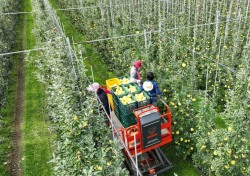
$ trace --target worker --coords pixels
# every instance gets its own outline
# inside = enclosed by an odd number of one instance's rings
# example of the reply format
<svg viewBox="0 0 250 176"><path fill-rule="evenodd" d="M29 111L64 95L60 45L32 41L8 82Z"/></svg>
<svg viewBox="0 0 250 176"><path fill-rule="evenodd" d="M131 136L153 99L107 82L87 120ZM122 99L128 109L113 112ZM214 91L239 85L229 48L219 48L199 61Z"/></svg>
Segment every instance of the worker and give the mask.
<svg viewBox="0 0 250 176"><path fill-rule="evenodd" d="M154 80L154 76L153 72L148 72L147 74L147 78L148 80L143 83L143 86L142 86L145 91L148 92L149 96L150 96L151 102L153 105L157 106L157 102L156 98L157 96L162 94L162 93L158 88L158 84L154 81L152 80Z"/></svg>
<svg viewBox="0 0 250 176"><path fill-rule="evenodd" d="M140 73L140 69L142 66L142 62L140 60L136 60L138 61L135 61L130 71L130 81L133 82L140 84L141 78Z"/></svg>
<svg viewBox="0 0 250 176"><path fill-rule="evenodd" d="M101 102L104 107L104 108L107 113L109 117L110 115L110 108L108 99L107 95L108 94L106 93L111 94L111 91L104 88L101 88L99 84L95 82L95 83L92 84L87 87L87 90L92 92L96 92ZM106 118L106 123L109 124L109 120L107 119Z"/></svg>

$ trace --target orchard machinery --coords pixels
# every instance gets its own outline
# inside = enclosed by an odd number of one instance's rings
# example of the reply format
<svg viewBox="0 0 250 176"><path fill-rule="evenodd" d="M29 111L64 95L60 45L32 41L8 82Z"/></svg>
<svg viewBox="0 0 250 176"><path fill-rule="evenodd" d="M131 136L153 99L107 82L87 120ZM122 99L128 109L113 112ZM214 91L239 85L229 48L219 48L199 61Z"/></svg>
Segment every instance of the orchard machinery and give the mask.
<svg viewBox="0 0 250 176"><path fill-rule="evenodd" d="M171 163L164 154L160 148L160 147L169 143L172 141L171 116L171 112L169 106L161 99L157 100L163 105L160 107L151 104L150 97L145 91L141 90L139 86L136 83L130 82L128 77L123 78L113 78L106 81L107 90L111 90L112 94L108 95L109 102L112 110L110 117L111 123L112 121L113 136L120 139L125 160L125 164L129 170L131 175L139 175L148 176L159 175L165 172L174 166Z"/></svg>

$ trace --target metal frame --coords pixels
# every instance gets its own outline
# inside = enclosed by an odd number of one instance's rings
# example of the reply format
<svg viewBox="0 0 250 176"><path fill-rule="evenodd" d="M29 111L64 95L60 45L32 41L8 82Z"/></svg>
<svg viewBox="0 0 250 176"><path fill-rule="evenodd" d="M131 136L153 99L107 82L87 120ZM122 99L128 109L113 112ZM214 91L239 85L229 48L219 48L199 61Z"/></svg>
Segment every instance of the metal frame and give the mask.
<svg viewBox="0 0 250 176"><path fill-rule="evenodd" d="M143 176L147 176L160 175L167 172L169 170L173 167L173 165L168 159L159 147L155 149L150 151L146 153L139 155L138 154L138 159L137 164L139 169ZM126 153L123 150L123 154L125 159L125 165L128 169L130 171L130 175L133 176L137 175L137 171L134 167ZM150 164L147 157L149 155L150 155L152 160L152 164ZM145 167L139 162L144 162L144 161L146 162L146 166ZM155 173L150 173L150 169L151 170L154 169Z"/></svg>
<svg viewBox="0 0 250 176"><path fill-rule="evenodd" d="M165 123L161 124L161 130L165 130L168 132L164 134L162 134L162 141L159 143L145 149L143 148L142 143L141 135L142 133L140 129L140 120L138 120L138 123L127 128L122 128L119 130L122 134L123 141L124 141L126 146L129 150L129 151L132 156L136 154L137 153L138 154L145 153L156 148L158 148L172 141L172 137L171 118L171 113L170 109L167 105L165 102L165 104L167 112L159 117L161 117L161 119L163 119L167 118L167 123ZM159 108L152 105L148 105L134 110L134 114L135 114L136 118L140 118L139 117L141 113L137 114L135 112L136 111L143 108L153 106L153 109L158 110L158 112L160 112ZM132 135L130 135L131 129L132 131L134 130L136 134L136 139L137 141L134 140L134 136ZM137 148L136 153L135 152L134 146L138 147Z"/></svg>
<svg viewBox="0 0 250 176"><path fill-rule="evenodd" d="M139 154L137 145L135 145L131 148L134 148L132 153L126 145L126 141L119 139L122 137L124 140L124 135L123 131L125 130L125 131L129 129L134 126L127 127L129 128L118 127L119 129L120 130L116 131L113 130L113 136L116 136L124 147L122 151L122 152L124 156L125 165L129 170L131 175L134 176L142 175L143 176L148 176L159 175L166 172L173 167L172 163L171 163L159 147L161 146L159 146L151 148L148 150L144 150L144 152L139 151ZM160 116L162 117L169 117L171 120L171 112L169 106L160 98L159 98L165 106L167 111L167 113L163 115ZM137 134L134 133L131 137L133 140L134 144L136 144L138 140ZM114 121L116 117L113 113L112 120ZM152 105L153 107L159 111L159 108ZM167 122L166 118L162 118L163 121ZM150 173L150 170L155 171L155 173ZM114 129L118 128L115 126L114 125ZM146 164L141 164L143 162Z"/></svg>

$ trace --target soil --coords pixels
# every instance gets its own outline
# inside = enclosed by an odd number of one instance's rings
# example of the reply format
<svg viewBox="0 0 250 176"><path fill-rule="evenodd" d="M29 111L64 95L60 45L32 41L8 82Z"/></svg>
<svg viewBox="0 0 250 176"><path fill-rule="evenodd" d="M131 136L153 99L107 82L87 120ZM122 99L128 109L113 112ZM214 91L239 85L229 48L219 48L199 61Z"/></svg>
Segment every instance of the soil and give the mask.
<svg viewBox="0 0 250 176"><path fill-rule="evenodd" d="M10 162L9 167L9 175L12 176L22 176L22 168L21 164L22 158L22 127L21 127L23 115L24 94L24 54L20 54L19 63L18 73L17 86L15 100L15 108L13 118L13 124L12 131L13 131L11 136L12 138L12 148L9 159Z"/></svg>
<svg viewBox="0 0 250 176"><path fill-rule="evenodd" d="M25 53L20 53L18 63L18 72L16 86L14 112L12 125L11 143L12 141L11 151L9 157L9 163L8 167L9 173L10 176L23 176L22 167L22 126L24 107L24 92L25 78L24 63ZM23 26L22 37L22 41L20 49L25 51L26 45L26 41L25 43L26 37L26 32L25 27L26 19L24 15L23 22Z"/></svg>

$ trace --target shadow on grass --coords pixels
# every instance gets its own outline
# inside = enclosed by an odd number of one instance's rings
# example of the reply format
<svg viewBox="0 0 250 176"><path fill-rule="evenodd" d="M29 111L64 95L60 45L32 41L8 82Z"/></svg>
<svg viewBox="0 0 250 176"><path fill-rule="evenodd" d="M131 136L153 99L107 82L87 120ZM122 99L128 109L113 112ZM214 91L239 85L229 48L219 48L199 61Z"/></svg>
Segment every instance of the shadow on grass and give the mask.
<svg viewBox="0 0 250 176"><path fill-rule="evenodd" d="M193 164L186 160L183 160L182 157L176 155L176 152L173 144L169 144L160 148L162 149L162 150L173 165L173 168L168 171L167 173L163 174L163 176L168 176L175 175L175 174L179 176L200 176L200 174L194 166Z"/></svg>

